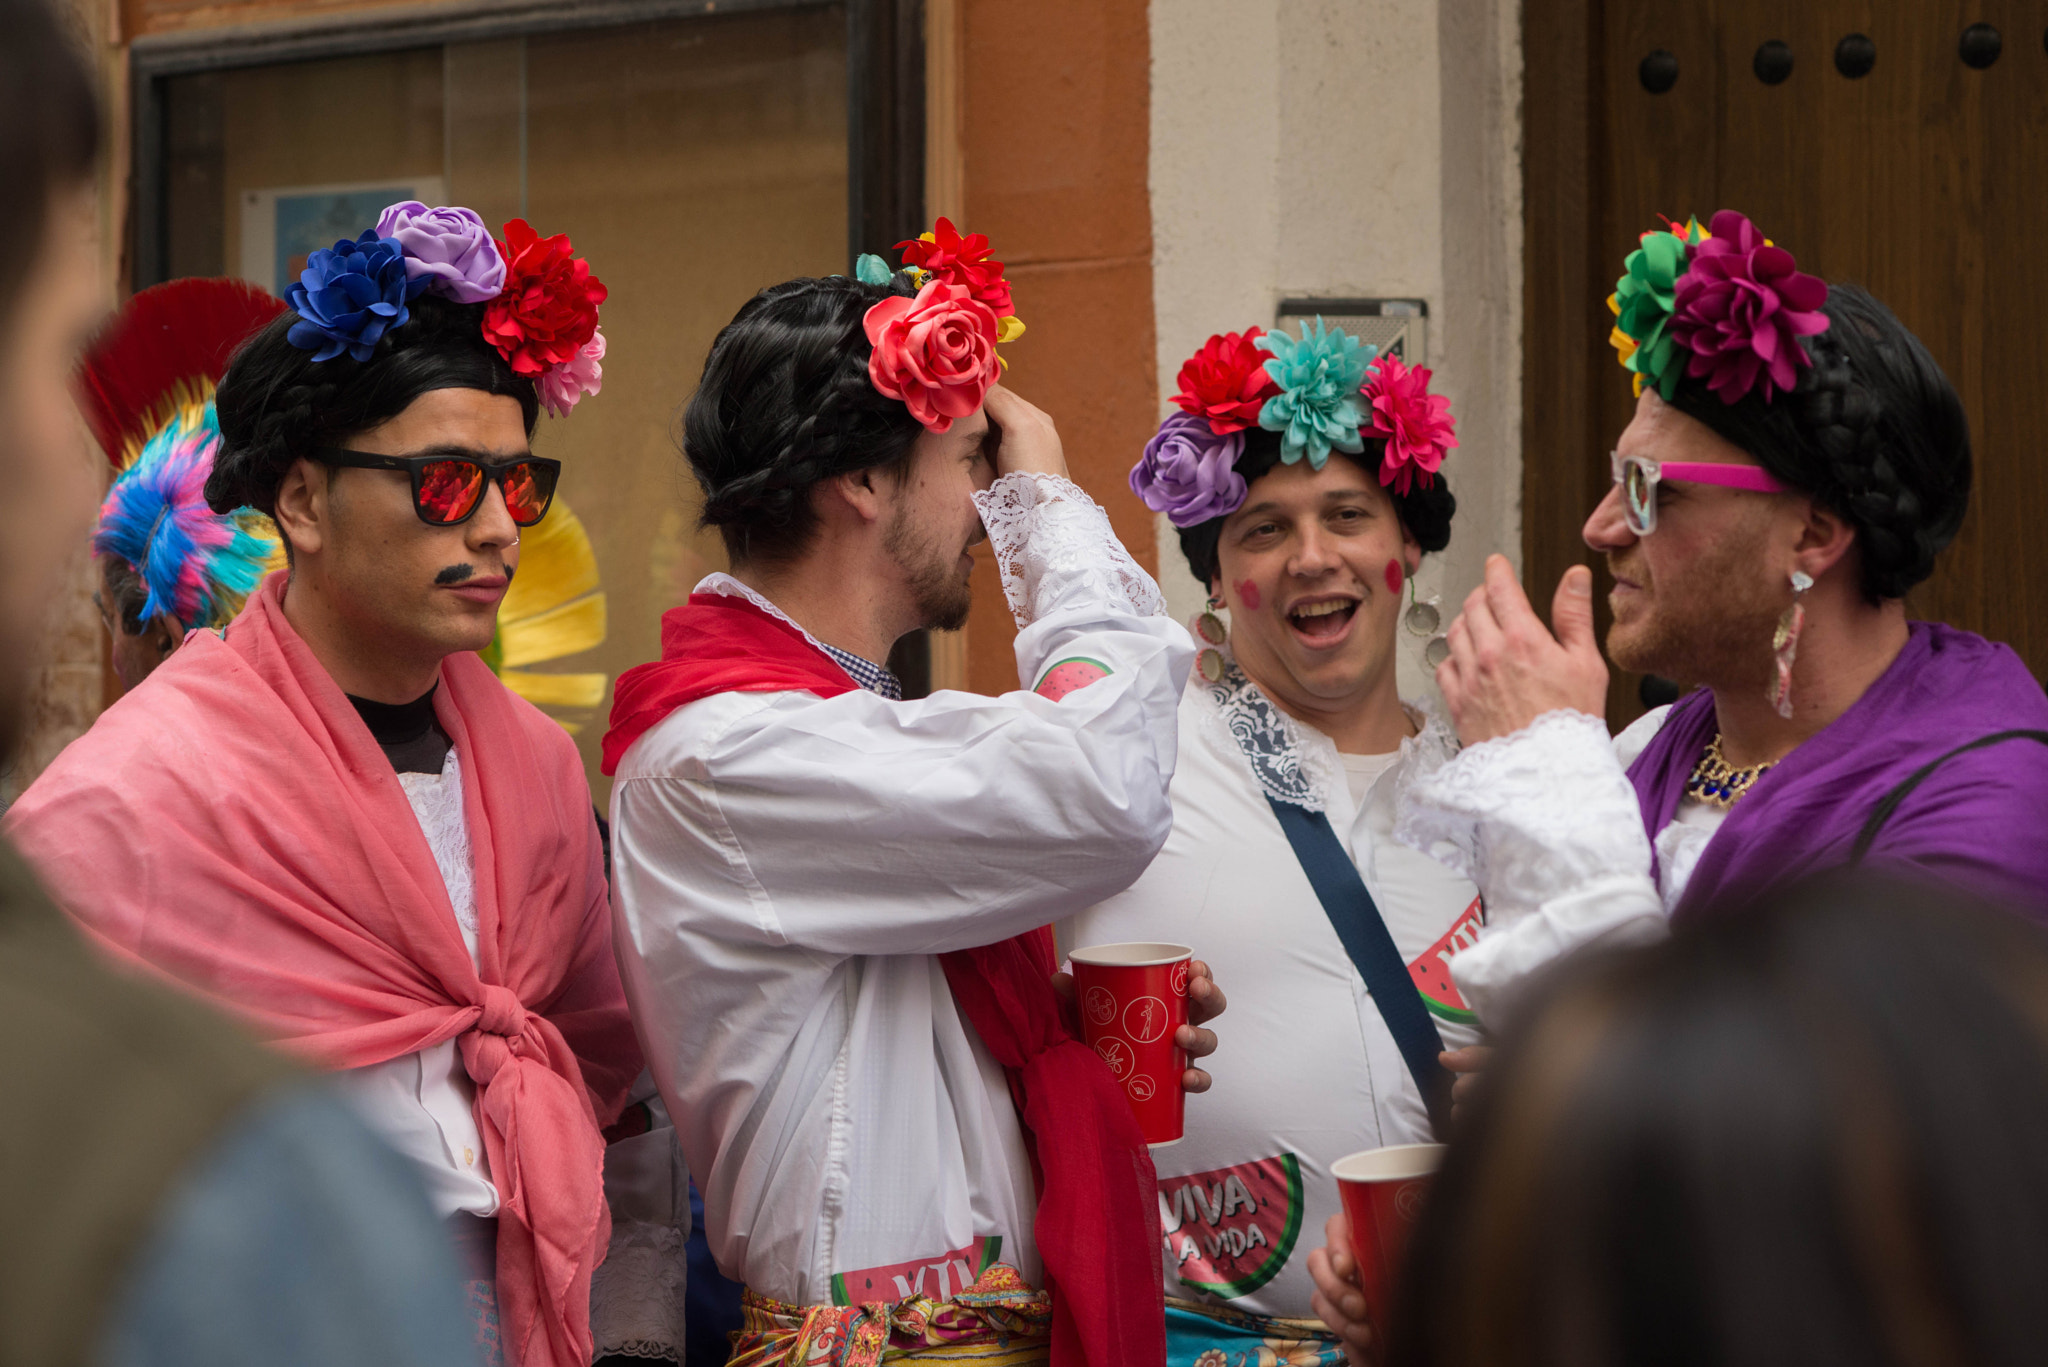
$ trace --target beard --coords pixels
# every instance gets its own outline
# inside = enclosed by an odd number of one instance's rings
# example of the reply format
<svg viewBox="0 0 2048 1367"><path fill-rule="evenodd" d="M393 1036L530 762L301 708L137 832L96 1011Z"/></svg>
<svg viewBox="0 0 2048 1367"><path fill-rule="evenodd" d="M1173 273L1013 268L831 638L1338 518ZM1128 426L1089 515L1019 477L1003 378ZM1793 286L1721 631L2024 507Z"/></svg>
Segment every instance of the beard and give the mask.
<svg viewBox="0 0 2048 1367"><path fill-rule="evenodd" d="M1772 584L1756 574L1757 551L1747 538L1730 537L1716 542L1714 550L1685 565L1683 574L1666 581L1652 581L1648 565L1631 552L1608 556L1611 571L1649 591L1648 609L1626 625L1617 619L1610 627L1606 648L1613 663L1627 671L1661 676L1687 687L1705 685L1720 689L1767 688L1772 677L1774 632L1788 602L1783 584Z"/></svg>
<svg viewBox="0 0 2048 1367"><path fill-rule="evenodd" d="M884 548L904 571L920 625L929 630L956 631L966 624L972 600L971 579L958 571L958 559L967 546L950 547L940 532L914 524L906 509L900 506L884 535Z"/></svg>

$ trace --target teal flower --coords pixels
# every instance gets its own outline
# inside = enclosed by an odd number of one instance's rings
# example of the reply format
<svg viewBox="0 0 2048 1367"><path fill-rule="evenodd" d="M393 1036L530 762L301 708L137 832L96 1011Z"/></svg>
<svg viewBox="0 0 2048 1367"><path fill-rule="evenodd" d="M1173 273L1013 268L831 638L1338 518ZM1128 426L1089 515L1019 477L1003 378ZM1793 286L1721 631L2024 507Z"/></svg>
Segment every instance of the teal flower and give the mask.
<svg viewBox="0 0 2048 1367"><path fill-rule="evenodd" d="M856 263L856 278L862 283L870 285L887 285L894 272L880 256L868 253L858 255Z"/></svg>
<svg viewBox="0 0 2048 1367"><path fill-rule="evenodd" d="M1617 318L1613 339L1625 367L1640 376L1641 380L1657 387L1664 398L1671 398L1683 366L1674 363L1677 346L1667 327L1674 305L1676 280L1685 272L1689 250L1686 242L1668 231L1643 234L1640 247L1625 259L1627 273L1619 279L1612 302Z"/></svg>
<svg viewBox="0 0 2048 1367"><path fill-rule="evenodd" d="M1300 340L1278 331L1258 337L1254 345L1273 354L1263 367L1282 391L1267 400L1259 414L1260 427L1282 433L1282 463L1294 463L1306 456L1313 469L1322 470L1332 450L1355 454L1362 452L1360 390L1377 350L1340 329L1327 328L1319 316L1311 327L1305 326Z"/></svg>

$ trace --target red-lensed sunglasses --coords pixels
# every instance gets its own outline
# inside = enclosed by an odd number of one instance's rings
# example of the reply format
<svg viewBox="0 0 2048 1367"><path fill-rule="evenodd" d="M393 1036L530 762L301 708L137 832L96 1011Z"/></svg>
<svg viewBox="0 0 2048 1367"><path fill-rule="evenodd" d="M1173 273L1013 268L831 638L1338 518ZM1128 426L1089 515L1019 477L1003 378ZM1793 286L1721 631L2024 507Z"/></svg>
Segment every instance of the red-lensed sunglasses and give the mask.
<svg viewBox="0 0 2048 1367"><path fill-rule="evenodd" d="M409 474L414 509L422 521L433 526L452 526L467 521L480 505L487 481L497 482L509 513L517 526L526 527L539 523L550 507L561 469L559 460L530 456L502 463L486 463L469 457L444 455L394 456L323 447L314 458L334 467L403 471Z"/></svg>

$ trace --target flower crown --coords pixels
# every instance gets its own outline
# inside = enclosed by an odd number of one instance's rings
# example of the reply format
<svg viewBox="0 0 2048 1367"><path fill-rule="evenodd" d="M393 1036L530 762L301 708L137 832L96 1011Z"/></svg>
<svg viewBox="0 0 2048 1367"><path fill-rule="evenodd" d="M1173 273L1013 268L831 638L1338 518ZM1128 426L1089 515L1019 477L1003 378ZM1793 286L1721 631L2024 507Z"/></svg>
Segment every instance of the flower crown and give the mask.
<svg viewBox="0 0 2048 1367"><path fill-rule="evenodd" d="M1366 438L1384 440L1379 482L1401 496L1432 484L1448 451L1458 445L1448 399L1428 392L1432 371L1387 355L1317 318L1298 338L1259 329L1215 335L1181 367L1173 402L1182 410L1167 417L1130 474L1130 486L1146 505L1182 529L1235 511L1247 497L1248 485L1235 466L1244 453L1244 430L1254 425L1282 434L1281 462L1291 464L1306 458L1312 469L1322 470L1332 451L1362 454Z"/></svg>
<svg viewBox="0 0 2048 1367"><path fill-rule="evenodd" d="M902 254L902 271L918 290L914 297L892 296L874 304L864 315L864 329L873 348L869 365L870 380L881 395L901 401L924 427L939 434L980 406L1006 364L995 348L1024 334L1025 326L1015 315L1011 289L984 233L962 236L947 218L939 218L933 230L895 246ZM856 278L869 285L887 285L895 273L879 255L862 254L856 262Z"/></svg>
<svg viewBox="0 0 2048 1367"><path fill-rule="evenodd" d="M410 321L409 302L427 291L464 304L486 303L482 332L517 374L535 380L542 405L554 416L564 416L586 395L600 393L606 342L598 327L598 309L609 293L563 235L542 239L523 218L505 223L503 239L494 239L473 209L405 201L386 207L373 230L310 254L299 282L288 289L288 302L299 316L287 334L290 344L315 353L312 360L323 363L344 353L367 363L383 333Z"/></svg>
<svg viewBox="0 0 2048 1367"><path fill-rule="evenodd" d="M1644 233L1607 303L1618 319L1610 337L1623 367L1632 372L1637 395L1648 381L1666 400L1672 398L1682 375L1703 379L1724 403L1733 404L1760 388L1764 402L1796 385L1798 371L1813 364L1800 338L1825 332L1831 322L1821 310L1829 293L1824 280L1798 271L1792 254L1768 240L1743 214L1725 209L1715 214L1704 231L1695 220Z"/></svg>

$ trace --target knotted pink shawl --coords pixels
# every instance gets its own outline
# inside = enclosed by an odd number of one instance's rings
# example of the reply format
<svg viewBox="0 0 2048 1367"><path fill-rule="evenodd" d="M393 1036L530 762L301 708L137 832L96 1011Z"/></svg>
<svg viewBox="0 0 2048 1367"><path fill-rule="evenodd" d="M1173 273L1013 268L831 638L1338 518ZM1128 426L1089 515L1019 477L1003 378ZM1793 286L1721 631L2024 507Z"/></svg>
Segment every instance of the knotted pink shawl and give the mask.
<svg viewBox="0 0 2048 1367"><path fill-rule="evenodd" d="M461 760L478 917L480 971L472 965L431 850L392 767L345 696L283 616L281 573L261 586L222 638L199 632L58 758L9 813L4 827L72 916L108 951L223 1004L264 1036L325 1068L368 1066L454 1039L477 1090L477 1116L500 1201L496 1283L511 1361L523 1367L584 1367L590 1360L589 1283L609 1240L600 1125L614 1120L641 1062L612 956L607 894L589 795L574 746L556 724L506 690L473 653L445 659L435 709Z"/></svg>

